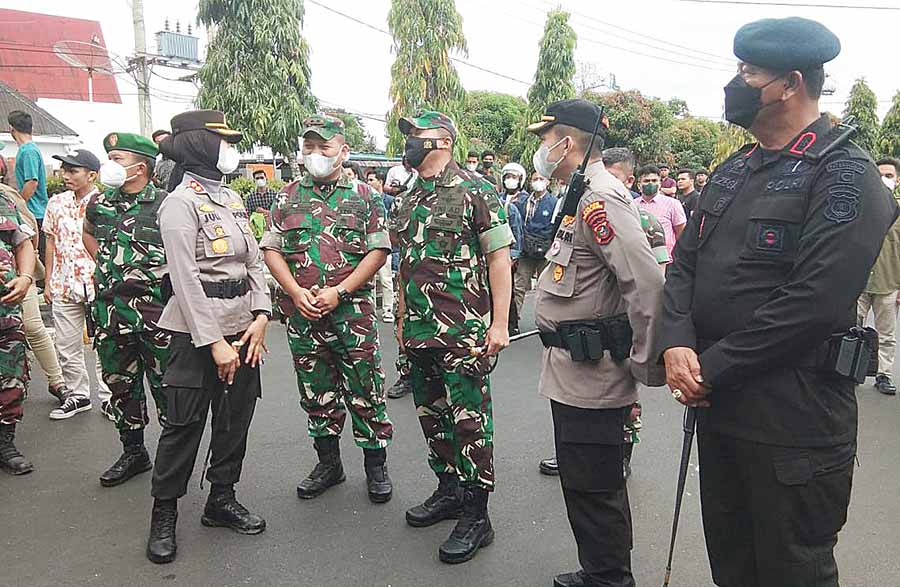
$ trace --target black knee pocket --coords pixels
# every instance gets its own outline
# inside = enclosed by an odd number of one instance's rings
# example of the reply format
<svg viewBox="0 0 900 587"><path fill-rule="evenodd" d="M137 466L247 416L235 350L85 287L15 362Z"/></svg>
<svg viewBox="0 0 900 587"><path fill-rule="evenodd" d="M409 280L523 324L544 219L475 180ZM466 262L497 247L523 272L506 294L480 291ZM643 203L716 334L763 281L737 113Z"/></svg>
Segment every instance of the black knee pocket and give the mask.
<svg viewBox="0 0 900 587"><path fill-rule="evenodd" d="M173 387L164 387L163 391L166 401L166 423L170 426L187 426L201 421L208 407L206 400L206 394L202 388Z"/></svg>
<svg viewBox="0 0 900 587"><path fill-rule="evenodd" d="M208 360L209 350L205 348L197 349L191 343L189 337L175 335L173 339L168 362L162 381L163 386L162 391L166 401L166 421L169 426L185 426L201 420L207 408L207 395L204 389L204 377Z"/></svg>
<svg viewBox="0 0 900 587"><path fill-rule="evenodd" d="M776 477L785 494L782 505L784 513L790 519L799 539L805 544L817 544L833 538L846 522L851 491L854 459L824 466L817 464L807 456L799 456L778 460L773 463Z"/></svg>

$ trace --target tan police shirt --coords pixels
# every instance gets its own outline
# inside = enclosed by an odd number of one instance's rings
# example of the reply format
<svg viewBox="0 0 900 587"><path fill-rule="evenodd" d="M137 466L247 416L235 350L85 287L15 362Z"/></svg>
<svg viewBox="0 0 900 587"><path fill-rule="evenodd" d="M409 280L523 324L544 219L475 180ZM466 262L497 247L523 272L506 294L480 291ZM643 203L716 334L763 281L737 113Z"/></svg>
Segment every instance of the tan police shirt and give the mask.
<svg viewBox="0 0 900 587"><path fill-rule="evenodd" d="M271 312L271 302L263 274L261 255L249 224L249 217L240 195L216 182L185 173L183 181L161 204L158 215L173 291L159 322L160 327L175 332L190 333L195 347L207 346L227 336L243 332L253 321L252 311L261 310ZM249 279L250 291L242 297L227 299L205 297L201 282L215 282Z"/></svg>
<svg viewBox="0 0 900 587"><path fill-rule="evenodd" d="M618 364L611 359L607 351L600 361L573 362L567 350L553 347L544 349L539 389L542 395L560 403L584 409L611 409L633 404L638 398L635 378L648 385L663 385L665 372L657 363L653 351L655 318L661 310L664 276L650 248L640 220L640 213L630 194L620 182L607 172L602 162L597 161L586 168L588 187L578 207L576 217L564 217L558 234L546 256L549 263L540 276L536 301L536 323L541 331L554 331L561 321L600 319L626 313L633 330L633 347L630 358Z"/></svg>

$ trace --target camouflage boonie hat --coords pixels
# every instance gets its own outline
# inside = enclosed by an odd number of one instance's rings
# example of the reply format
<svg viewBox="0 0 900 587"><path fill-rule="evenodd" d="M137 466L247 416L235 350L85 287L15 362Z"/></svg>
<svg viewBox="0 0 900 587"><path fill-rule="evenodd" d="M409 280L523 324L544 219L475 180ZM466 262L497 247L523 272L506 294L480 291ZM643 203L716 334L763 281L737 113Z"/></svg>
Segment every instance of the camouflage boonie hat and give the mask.
<svg viewBox="0 0 900 587"><path fill-rule="evenodd" d="M104 148L107 153L114 150L131 152L149 158L155 158L158 154L158 147L151 139L137 134L129 133L111 133L104 138Z"/></svg>
<svg viewBox="0 0 900 587"><path fill-rule="evenodd" d="M303 128L301 136L306 137L308 133L313 133L319 136L326 141L332 139L336 135L344 133L344 125L343 121L336 117L325 115L317 115L306 118L303 122Z"/></svg>
<svg viewBox="0 0 900 587"><path fill-rule="evenodd" d="M414 128L422 130L431 129L446 129L450 134L455 142L458 134L455 124L450 117L442 113L430 110L418 112L415 117L407 117L401 118L398 122L398 126L401 133L408 136Z"/></svg>

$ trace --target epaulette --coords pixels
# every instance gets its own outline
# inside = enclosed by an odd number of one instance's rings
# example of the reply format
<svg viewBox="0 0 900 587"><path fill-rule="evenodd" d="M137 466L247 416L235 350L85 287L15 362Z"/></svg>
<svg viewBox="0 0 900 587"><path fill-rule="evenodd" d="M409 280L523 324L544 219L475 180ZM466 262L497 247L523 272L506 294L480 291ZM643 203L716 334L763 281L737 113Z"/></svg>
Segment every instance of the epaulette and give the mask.
<svg viewBox="0 0 900 587"><path fill-rule="evenodd" d="M831 153L847 144L857 132L857 128L848 124L837 124L823 137L816 137L814 133L806 133L800 137L795 145L791 148L790 152L800 155L814 165ZM805 140L807 144L803 144Z"/></svg>

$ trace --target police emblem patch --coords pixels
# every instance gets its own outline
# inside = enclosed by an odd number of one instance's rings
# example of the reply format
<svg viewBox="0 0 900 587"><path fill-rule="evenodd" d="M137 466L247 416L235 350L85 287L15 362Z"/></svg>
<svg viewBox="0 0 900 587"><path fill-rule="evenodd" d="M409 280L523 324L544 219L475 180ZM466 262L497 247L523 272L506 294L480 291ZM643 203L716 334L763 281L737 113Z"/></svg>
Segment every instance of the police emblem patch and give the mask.
<svg viewBox="0 0 900 587"><path fill-rule="evenodd" d="M832 188L826 204L824 215L827 220L837 223L844 223L852 221L856 219L858 215L859 195L859 190L851 186L845 185L840 185Z"/></svg>
<svg viewBox="0 0 900 587"><path fill-rule="evenodd" d="M222 238L218 238L212 242L212 249L214 253L218 254L222 254L228 252L228 244L226 240Z"/></svg>
<svg viewBox="0 0 900 587"><path fill-rule="evenodd" d="M757 250L766 251L779 252L783 251L784 245L785 228L783 225L763 224L759 224L757 232L756 246Z"/></svg>
<svg viewBox="0 0 900 587"><path fill-rule="evenodd" d="M613 239L615 233L607 218L607 214L605 210L605 204L601 201L589 203L582 212L582 218L588 225L594 234L596 241L602 245L608 245Z"/></svg>

